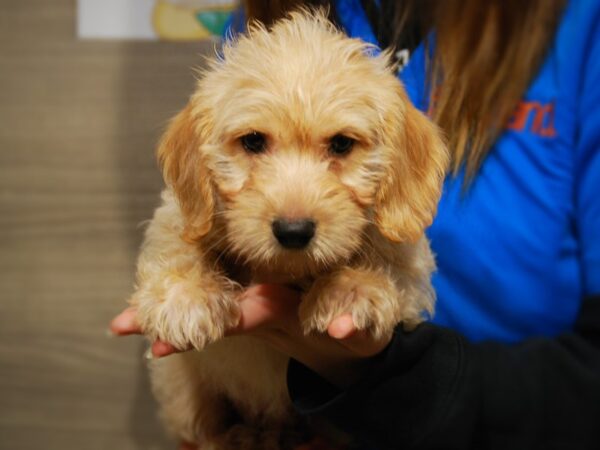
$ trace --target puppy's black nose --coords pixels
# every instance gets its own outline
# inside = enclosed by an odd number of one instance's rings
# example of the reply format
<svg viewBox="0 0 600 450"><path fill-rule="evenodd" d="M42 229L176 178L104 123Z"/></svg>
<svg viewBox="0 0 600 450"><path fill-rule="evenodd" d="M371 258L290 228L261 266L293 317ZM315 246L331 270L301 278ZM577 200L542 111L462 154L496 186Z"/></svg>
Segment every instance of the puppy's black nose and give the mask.
<svg viewBox="0 0 600 450"><path fill-rule="evenodd" d="M272 222L272 230L274 235L283 247L291 249L300 249L306 247L313 237L315 233L316 223L309 219L299 219L295 220L277 219Z"/></svg>

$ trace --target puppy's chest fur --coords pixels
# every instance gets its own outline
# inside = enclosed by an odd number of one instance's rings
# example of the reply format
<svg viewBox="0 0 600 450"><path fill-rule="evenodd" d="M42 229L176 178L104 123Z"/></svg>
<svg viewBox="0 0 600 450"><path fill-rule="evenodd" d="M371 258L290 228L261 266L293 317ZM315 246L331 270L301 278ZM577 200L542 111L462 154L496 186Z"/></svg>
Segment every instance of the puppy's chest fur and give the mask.
<svg viewBox="0 0 600 450"><path fill-rule="evenodd" d="M307 274L295 276L284 270L279 270L275 267L270 268L265 266L257 267L246 263L242 263L234 256L221 253L212 255L214 259L217 269L220 269L227 278L245 288L257 284L282 284L305 293L315 281L315 275L311 274Z"/></svg>
<svg viewBox="0 0 600 450"><path fill-rule="evenodd" d="M286 381L287 357L279 353L263 341L250 336L237 336L225 338L208 346L201 352L193 351L184 356L195 361L194 366L199 367L197 377L208 385L212 386L226 398L243 417L254 421L266 417L284 422L290 418L291 406L287 394Z"/></svg>

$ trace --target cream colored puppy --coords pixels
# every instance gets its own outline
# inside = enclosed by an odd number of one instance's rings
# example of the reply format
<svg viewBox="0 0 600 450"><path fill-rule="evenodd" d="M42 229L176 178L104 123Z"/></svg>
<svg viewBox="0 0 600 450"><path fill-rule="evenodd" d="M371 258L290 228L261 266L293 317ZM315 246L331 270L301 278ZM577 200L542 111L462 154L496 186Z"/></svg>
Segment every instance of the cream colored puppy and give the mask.
<svg viewBox="0 0 600 450"><path fill-rule="evenodd" d="M150 338L197 350L154 361L151 365L152 384L168 426L184 440L204 443L202 448L278 448L283 445L278 432L295 421L284 386L287 358L252 337L223 338L225 330L236 325L239 319L238 296L242 288L253 283L283 283L303 288L303 298L298 315L306 333L324 332L334 317L350 312L357 327L378 336L388 333L400 322L411 329L433 310L434 296L429 280L435 264L423 231L431 222L439 197L448 156L436 128L410 104L386 54L376 55L369 45L341 34L320 14L295 13L269 30L253 25L247 35L225 46L222 56L210 63L185 109L175 117L162 140L158 153L167 186L147 233L138 264L137 289L130 302L137 307L139 323Z"/></svg>

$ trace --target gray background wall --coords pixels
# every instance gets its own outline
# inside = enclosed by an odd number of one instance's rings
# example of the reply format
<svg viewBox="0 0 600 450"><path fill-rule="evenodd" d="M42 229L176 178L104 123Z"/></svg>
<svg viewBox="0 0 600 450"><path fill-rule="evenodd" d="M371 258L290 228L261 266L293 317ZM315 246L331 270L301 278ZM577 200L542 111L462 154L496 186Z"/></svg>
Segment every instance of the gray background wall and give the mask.
<svg viewBox="0 0 600 450"><path fill-rule="evenodd" d="M0 0L0 449L107 449L114 450L175 448L165 437L156 419L142 356L145 346L142 338L110 339L104 335L110 318L124 306L126 297L131 292L135 258L141 238L140 222L150 217L163 184L154 161L154 145L168 117L182 107L194 84L191 67L201 64L200 54L212 51L212 43L179 44L140 42L87 42L75 40L75 0Z"/></svg>

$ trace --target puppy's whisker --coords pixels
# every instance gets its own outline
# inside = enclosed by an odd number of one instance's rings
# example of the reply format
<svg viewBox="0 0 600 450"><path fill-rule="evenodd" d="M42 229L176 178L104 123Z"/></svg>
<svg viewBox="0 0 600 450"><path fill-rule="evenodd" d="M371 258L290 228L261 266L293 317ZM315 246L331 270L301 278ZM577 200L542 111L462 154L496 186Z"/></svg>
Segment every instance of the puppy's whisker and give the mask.
<svg viewBox="0 0 600 450"><path fill-rule="evenodd" d="M212 251L216 249L225 241L227 241L227 236L223 236L216 241L212 243L209 247L202 249L203 253L204 257L205 256L209 255ZM223 249L220 253L221 254L223 253Z"/></svg>
<svg viewBox="0 0 600 450"><path fill-rule="evenodd" d="M220 210L222 211L217 211L213 212L213 216L216 217L222 217L220 216L227 217L225 216L231 212L227 210L226 210Z"/></svg>
<svg viewBox="0 0 600 450"><path fill-rule="evenodd" d="M215 258L215 265L217 265L221 263L221 258L222 258L227 254L228 254L231 249L231 245L229 244L223 248L223 249Z"/></svg>
<svg viewBox="0 0 600 450"><path fill-rule="evenodd" d="M360 237L366 241L372 248L373 245L373 241L371 236L367 231L366 229L362 229L360 232ZM363 249L361 245L361 249Z"/></svg>

